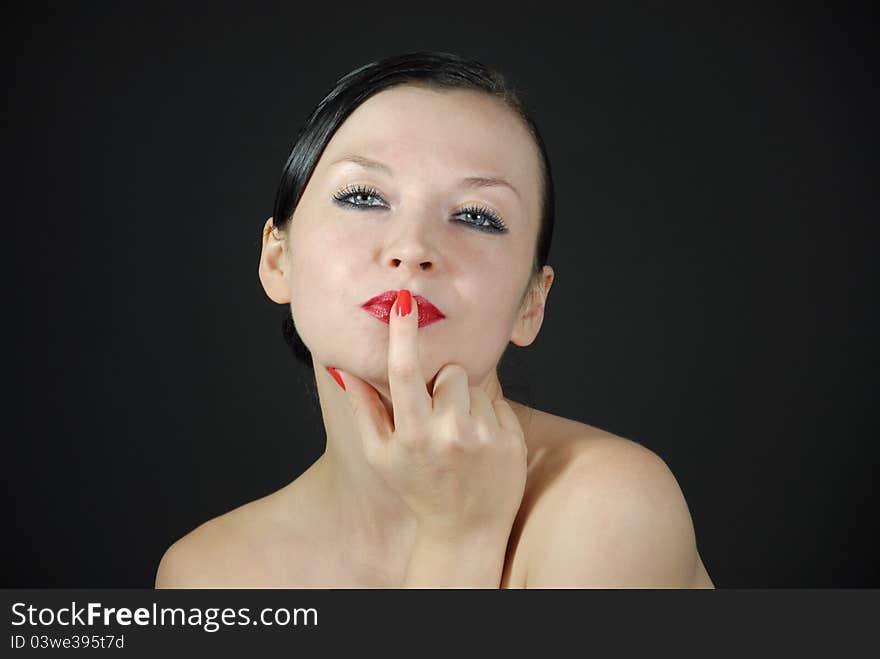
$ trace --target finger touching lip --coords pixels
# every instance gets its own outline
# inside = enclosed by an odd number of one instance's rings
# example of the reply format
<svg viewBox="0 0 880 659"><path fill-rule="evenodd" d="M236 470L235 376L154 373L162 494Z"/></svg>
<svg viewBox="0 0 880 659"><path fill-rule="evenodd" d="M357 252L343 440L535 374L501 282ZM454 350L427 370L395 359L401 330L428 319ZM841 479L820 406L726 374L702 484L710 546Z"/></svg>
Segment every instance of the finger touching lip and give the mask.
<svg viewBox="0 0 880 659"><path fill-rule="evenodd" d="M366 301L362 306L365 311L388 325L390 312L397 296L397 290L388 290ZM446 318L443 313L425 297L417 294L411 295L418 302L418 327L420 328Z"/></svg>
<svg viewBox="0 0 880 659"><path fill-rule="evenodd" d="M408 428L423 426L432 411L432 402L424 383L419 354L418 328L415 317L417 301L412 300L408 290L402 289L392 309L389 335L388 354L388 381L392 404L395 430L406 432Z"/></svg>

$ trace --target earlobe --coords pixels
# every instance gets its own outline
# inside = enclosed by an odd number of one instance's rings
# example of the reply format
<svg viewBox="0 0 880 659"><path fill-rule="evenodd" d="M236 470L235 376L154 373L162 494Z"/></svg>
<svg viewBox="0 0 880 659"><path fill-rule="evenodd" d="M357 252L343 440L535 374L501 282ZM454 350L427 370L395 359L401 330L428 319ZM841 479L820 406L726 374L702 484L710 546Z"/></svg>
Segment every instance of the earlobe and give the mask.
<svg viewBox="0 0 880 659"><path fill-rule="evenodd" d="M286 236L274 226L271 216L264 225L262 235L262 247L258 272L260 280L268 297L274 302L281 304L291 302L290 289L287 279L287 255Z"/></svg>
<svg viewBox="0 0 880 659"><path fill-rule="evenodd" d="M545 265L542 272L540 285L533 286L529 292L527 298L528 302L524 307L511 335L510 341L520 347L525 347L533 343L538 334L543 323L546 300L555 275L552 267Z"/></svg>
<svg viewBox="0 0 880 659"><path fill-rule="evenodd" d="M525 347L531 344L535 340L543 322L544 310L544 304L531 306L527 312L520 317L511 335L510 341L520 347Z"/></svg>

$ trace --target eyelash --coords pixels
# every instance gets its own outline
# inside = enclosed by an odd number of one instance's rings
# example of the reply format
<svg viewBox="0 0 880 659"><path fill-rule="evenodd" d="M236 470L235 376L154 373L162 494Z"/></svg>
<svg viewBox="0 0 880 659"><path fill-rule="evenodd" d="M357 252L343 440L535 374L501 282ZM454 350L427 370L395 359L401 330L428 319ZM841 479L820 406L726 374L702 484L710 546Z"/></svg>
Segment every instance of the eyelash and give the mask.
<svg viewBox="0 0 880 659"><path fill-rule="evenodd" d="M472 205L458 211L456 215L468 214L482 216L491 223L487 225L462 220L458 220L469 225L480 231L492 233L502 233L508 230L502 219L493 211L485 207ZM359 185L357 186L348 186L335 194L333 198L339 205L361 209L367 209L380 207L368 204L354 204L345 200L350 197L358 195L382 199L381 195L373 187Z"/></svg>

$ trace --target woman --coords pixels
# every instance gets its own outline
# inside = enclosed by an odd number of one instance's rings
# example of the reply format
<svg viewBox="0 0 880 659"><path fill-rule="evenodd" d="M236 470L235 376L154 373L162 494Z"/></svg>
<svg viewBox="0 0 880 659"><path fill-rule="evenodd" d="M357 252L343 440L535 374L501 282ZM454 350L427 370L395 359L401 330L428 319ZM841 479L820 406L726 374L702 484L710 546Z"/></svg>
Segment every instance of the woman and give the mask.
<svg viewBox="0 0 880 659"><path fill-rule="evenodd" d="M691 516L675 478L657 455L636 443L582 423L546 413L505 398L495 370L509 343L528 347L539 333L554 272L547 262L554 219L553 180L543 140L515 92L498 73L452 54L421 52L389 58L359 68L338 81L302 128L284 168L273 214L263 228L259 276L268 296L291 312L284 332L296 355L314 371L326 435L326 450L310 468L283 489L208 521L172 545L160 561L156 587L713 587L697 550Z"/></svg>

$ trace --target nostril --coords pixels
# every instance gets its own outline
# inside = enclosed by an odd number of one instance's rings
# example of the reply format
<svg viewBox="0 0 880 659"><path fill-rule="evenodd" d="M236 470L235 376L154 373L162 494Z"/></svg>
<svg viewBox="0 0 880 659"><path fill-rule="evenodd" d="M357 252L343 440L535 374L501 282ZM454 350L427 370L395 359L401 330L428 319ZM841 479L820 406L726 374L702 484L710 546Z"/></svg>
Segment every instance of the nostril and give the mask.
<svg viewBox="0 0 880 659"><path fill-rule="evenodd" d="M431 267L431 263L429 262L424 262L426 263L422 263L421 266L423 270L427 270Z"/></svg>

